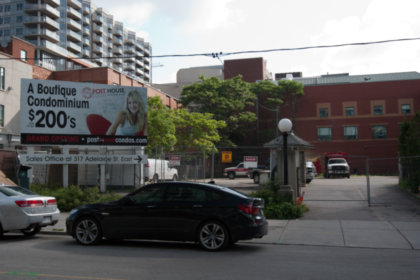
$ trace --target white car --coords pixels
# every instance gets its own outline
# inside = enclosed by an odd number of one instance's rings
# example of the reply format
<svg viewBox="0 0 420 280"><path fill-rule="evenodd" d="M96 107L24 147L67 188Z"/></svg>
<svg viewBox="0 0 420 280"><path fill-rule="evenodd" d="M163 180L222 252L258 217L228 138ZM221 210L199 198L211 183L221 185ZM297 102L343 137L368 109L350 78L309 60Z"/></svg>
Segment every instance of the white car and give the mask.
<svg viewBox="0 0 420 280"><path fill-rule="evenodd" d="M52 197L39 195L19 186L5 185L0 185L0 238L4 232L20 230L24 235L31 236L37 234L41 229L43 227L56 224L59 219L60 212L57 206L56 198Z"/></svg>

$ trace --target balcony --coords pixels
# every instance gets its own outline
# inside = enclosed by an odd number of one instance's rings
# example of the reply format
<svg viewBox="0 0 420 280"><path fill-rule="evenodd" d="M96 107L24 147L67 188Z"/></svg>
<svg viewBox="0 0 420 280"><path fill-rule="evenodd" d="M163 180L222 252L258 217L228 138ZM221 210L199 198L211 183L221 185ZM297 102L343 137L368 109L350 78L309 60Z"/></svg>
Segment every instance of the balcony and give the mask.
<svg viewBox="0 0 420 280"><path fill-rule="evenodd" d="M79 42L82 40L82 36L79 34L71 30L67 30L67 37L70 41L74 41Z"/></svg>
<svg viewBox="0 0 420 280"><path fill-rule="evenodd" d="M49 41L53 43L57 43L59 40L59 36L57 33L44 28L42 28L39 30L36 28L27 28L29 29L25 29L24 35L26 39L31 40L33 40L39 37L42 39L48 40Z"/></svg>
<svg viewBox="0 0 420 280"><path fill-rule="evenodd" d="M135 42L136 41L132 38L129 37L125 38L125 44L132 46L134 46Z"/></svg>
<svg viewBox="0 0 420 280"><path fill-rule="evenodd" d="M91 45L91 41L90 38L86 37L85 36L82 40L83 46L90 46Z"/></svg>
<svg viewBox="0 0 420 280"><path fill-rule="evenodd" d="M135 70L135 66L133 64L125 63L123 65L123 69L126 71L133 71Z"/></svg>
<svg viewBox="0 0 420 280"><path fill-rule="evenodd" d="M134 54L135 52L135 48L131 46L124 46L124 53L127 54Z"/></svg>
<svg viewBox="0 0 420 280"><path fill-rule="evenodd" d="M113 49L113 53L117 55L122 55L123 53L122 47L115 47L114 45Z"/></svg>
<svg viewBox="0 0 420 280"><path fill-rule="evenodd" d="M118 46L122 46L123 41L122 40L122 39L117 37L113 37L113 44Z"/></svg>
<svg viewBox="0 0 420 280"><path fill-rule="evenodd" d="M69 42L68 40L66 45L68 50L69 50L77 54L80 54L81 52L81 46L78 44L74 43L70 41Z"/></svg>
<svg viewBox="0 0 420 280"><path fill-rule="evenodd" d="M82 53L83 57L90 57L90 53L91 54L89 49L85 48L82 50Z"/></svg>
<svg viewBox="0 0 420 280"><path fill-rule="evenodd" d="M137 68L139 68L143 69L144 67L144 63L140 60L136 59L135 62Z"/></svg>
<svg viewBox="0 0 420 280"><path fill-rule="evenodd" d="M24 19L24 21L25 25L30 26L36 24L40 24L41 26L52 30L55 31L59 30L59 23L56 21L48 17L44 16L26 16Z"/></svg>
<svg viewBox="0 0 420 280"><path fill-rule="evenodd" d="M144 76L144 72L139 68L136 68L135 72L137 76L139 76L143 77Z"/></svg>
<svg viewBox="0 0 420 280"><path fill-rule="evenodd" d="M121 65L123 63L123 59L121 58L113 58L112 62L115 64Z"/></svg>
<svg viewBox="0 0 420 280"><path fill-rule="evenodd" d="M103 51L103 48L102 47L95 44L94 44L92 48L92 52L97 54L102 55Z"/></svg>
<svg viewBox="0 0 420 280"><path fill-rule="evenodd" d="M97 24L93 24L92 26L92 28L93 26L92 31L99 34L102 34L104 29L103 28L102 26Z"/></svg>
<svg viewBox="0 0 420 280"><path fill-rule="evenodd" d="M82 30L82 34L85 35L90 35L90 30L89 26L83 26Z"/></svg>
<svg viewBox="0 0 420 280"><path fill-rule="evenodd" d="M83 16L82 21L82 22L84 25L88 25L92 22L91 21L90 17L86 16Z"/></svg>
<svg viewBox="0 0 420 280"><path fill-rule="evenodd" d="M123 35L123 31L122 29L116 28L114 26L113 33L113 34L119 37L122 37Z"/></svg>
<svg viewBox="0 0 420 280"><path fill-rule="evenodd" d="M82 16L81 12L71 7L67 7L67 17L71 18L77 21L80 21L82 17Z"/></svg>
<svg viewBox="0 0 420 280"><path fill-rule="evenodd" d="M93 13L92 16L92 21L99 23L101 23L105 20L104 19L102 15L97 13Z"/></svg>
<svg viewBox="0 0 420 280"><path fill-rule="evenodd" d="M47 4L27 4L25 9L26 13L36 12L40 12L44 15L48 16L54 19L56 19L60 17L60 14L58 9L51 6Z"/></svg>
<svg viewBox="0 0 420 280"><path fill-rule="evenodd" d="M92 34L92 40L93 42L102 44L103 42L103 37L100 35L96 34Z"/></svg>
<svg viewBox="0 0 420 280"><path fill-rule="evenodd" d="M135 55L137 58L143 58L144 54L143 51L140 51L136 50Z"/></svg>
<svg viewBox="0 0 420 280"><path fill-rule="evenodd" d="M133 57L124 57L124 62L133 63L135 62L135 58Z"/></svg>
<svg viewBox="0 0 420 280"><path fill-rule="evenodd" d="M60 4L60 0L44 0L45 3L50 5L54 7L58 7Z"/></svg>
<svg viewBox="0 0 420 280"><path fill-rule="evenodd" d="M86 5L82 8L83 15L90 15L91 11L91 10L90 6Z"/></svg>
<svg viewBox="0 0 420 280"><path fill-rule="evenodd" d="M81 31L81 24L72 19L68 18L67 17L66 23L67 21L67 27L75 31Z"/></svg>
<svg viewBox="0 0 420 280"><path fill-rule="evenodd" d="M82 8L82 4L80 0L67 0L67 6L69 6L75 8L77 10L81 10Z"/></svg>

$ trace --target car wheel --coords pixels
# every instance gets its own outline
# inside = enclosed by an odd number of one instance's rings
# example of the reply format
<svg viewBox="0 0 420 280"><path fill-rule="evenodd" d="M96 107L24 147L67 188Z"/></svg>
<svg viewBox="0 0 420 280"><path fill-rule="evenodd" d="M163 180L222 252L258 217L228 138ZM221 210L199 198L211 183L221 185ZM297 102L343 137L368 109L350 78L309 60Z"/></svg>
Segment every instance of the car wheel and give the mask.
<svg viewBox="0 0 420 280"><path fill-rule="evenodd" d="M33 227L26 229L20 231L26 236L33 236L40 232L41 228L40 226L33 226Z"/></svg>
<svg viewBox="0 0 420 280"><path fill-rule="evenodd" d="M229 172L228 174L228 178L232 180L235 179L235 173L233 172Z"/></svg>
<svg viewBox="0 0 420 280"><path fill-rule="evenodd" d="M83 245L92 245L98 243L102 238L102 234L100 226L98 222L94 219L90 217L83 217L76 222L75 229L75 238L77 242Z"/></svg>
<svg viewBox="0 0 420 280"><path fill-rule="evenodd" d="M220 223L216 221L208 221L200 226L198 234L198 241L201 247L209 251L217 251L226 248L229 244L229 234L225 226Z"/></svg>
<svg viewBox="0 0 420 280"><path fill-rule="evenodd" d="M1 223L0 226L0 240L3 236L3 229Z"/></svg>
<svg viewBox="0 0 420 280"><path fill-rule="evenodd" d="M259 184L259 174L254 174L253 178L253 182L256 184Z"/></svg>
<svg viewBox="0 0 420 280"><path fill-rule="evenodd" d="M173 181L177 181L178 179L177 175L173 175Z"/></svg>

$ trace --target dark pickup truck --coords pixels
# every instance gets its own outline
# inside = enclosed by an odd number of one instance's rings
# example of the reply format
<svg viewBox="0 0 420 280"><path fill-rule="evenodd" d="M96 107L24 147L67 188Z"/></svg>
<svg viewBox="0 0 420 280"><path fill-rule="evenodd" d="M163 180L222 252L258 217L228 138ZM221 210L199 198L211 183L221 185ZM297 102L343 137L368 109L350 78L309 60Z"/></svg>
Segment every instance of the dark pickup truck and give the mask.
<svg viewBox="0 0 420 280"><path fill-rule="evenodd" d="M250 179L254 179L253 180L255 184L259 184L260 180L260 175L263 173L268 173L269 177L270 175L270 170L269 166L259 166L256 168L249 168L247 174Z"/></svg>

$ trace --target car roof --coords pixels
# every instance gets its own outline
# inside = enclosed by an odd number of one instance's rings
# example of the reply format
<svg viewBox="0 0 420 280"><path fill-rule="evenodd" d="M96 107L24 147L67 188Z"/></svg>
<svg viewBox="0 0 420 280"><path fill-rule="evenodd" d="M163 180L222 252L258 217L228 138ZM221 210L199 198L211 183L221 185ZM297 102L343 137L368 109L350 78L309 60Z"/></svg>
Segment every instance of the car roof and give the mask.
<svg viewBox="0 0 420 280"><path fill-rule="evenodd" d="M158 185L187 185L201 187L220 191L245 198L249 198L249 196L240 192L225 186L215 184L211 183L190 182L184 181L179 181L173 182L163 182L151 184L147 185L147 186Z"/></svg>

